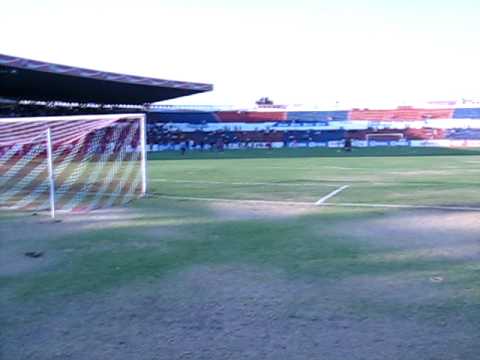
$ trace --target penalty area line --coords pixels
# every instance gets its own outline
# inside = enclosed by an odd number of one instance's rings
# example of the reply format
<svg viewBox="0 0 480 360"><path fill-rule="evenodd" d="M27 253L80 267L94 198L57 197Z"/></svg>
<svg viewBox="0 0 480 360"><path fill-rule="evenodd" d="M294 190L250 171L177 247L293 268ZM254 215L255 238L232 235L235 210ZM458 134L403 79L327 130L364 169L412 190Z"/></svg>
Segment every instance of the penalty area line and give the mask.
<svg viewBox="0 0 480 360"><path fill-rule="evenodd" d="M310 202L290 201L284 201L266 200L244 199L215 198L201 197L178 196L172 195L165 195L152 193L157 197L160 198L175 200L203 201L208 202L231 202L251 204L257 204L280 205L286 205L307 206L311 206L314 204Z"/></svg>
<svg viewBox="0 0 480 360"><path fill-rule="evenodd" d="M341 192L349 187L349 185L344 185L335 190L323 197L318 200L315 204L316 205L321 205L323 204L329 199Z"/></svg>
<svg viewBox="0 0 480 360"><path fill-rule="evenodd" d="M386 204L364 203L327 203L325 202L319 205L333 207L353 207L376 208L382 208L405 209L423 209L436 210L459 211L473 211L480 212L480 207L460 206L453 206L431 205L417 205L395 204Z"/></svg>
<svg viewBox="0 0 480 360"><path fill-rule="evenodd" d="M250 204L284 205L293 206L327 207L378 208L407 209L445 210L448 211L471 211L480 212L480 207L458 206L424 205L389 204L365 203L330 203L326 202L319 204L322 206L319 206L312 202L291 201L271 200L240 199L196 197L185 196L165 195L155 193L149 193L155 197L173 200L202 201L205 202L232 202Z"/></svg>

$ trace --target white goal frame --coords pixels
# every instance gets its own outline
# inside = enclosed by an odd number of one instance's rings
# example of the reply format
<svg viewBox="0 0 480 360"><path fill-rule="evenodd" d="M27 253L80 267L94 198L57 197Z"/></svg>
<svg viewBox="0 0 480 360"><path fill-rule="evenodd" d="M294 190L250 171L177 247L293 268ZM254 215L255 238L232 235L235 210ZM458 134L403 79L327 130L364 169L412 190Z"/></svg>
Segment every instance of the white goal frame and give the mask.
<svg viewBox="0 0 480 360"><path fill-rule="evenodd" d="M126 120L139 121L140 141L141 197L145 196L148 188L147 173L146 130L147 132L146 119L145 113L128 113L126 114L109 114L64 116L29 117L0 118L0 124L38 122L46 121L50 122L69 121L83 121L88 120L92 121L99 120ZM52 133L49 126L44 133L45 146L46 144L49 191L50 217L54 220L56 216L54 166L53 156ZM42 139L41 134L34 139Z"/></svg>

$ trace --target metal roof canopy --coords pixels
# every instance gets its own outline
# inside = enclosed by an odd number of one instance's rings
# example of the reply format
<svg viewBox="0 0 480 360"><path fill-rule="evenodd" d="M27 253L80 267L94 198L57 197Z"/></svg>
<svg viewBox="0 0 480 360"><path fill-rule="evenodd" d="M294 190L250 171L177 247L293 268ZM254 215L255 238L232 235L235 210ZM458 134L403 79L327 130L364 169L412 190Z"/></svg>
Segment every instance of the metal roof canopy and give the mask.
<svg viewBox="0 0 480 360"><path fill-rule="evenodd" d="M37 61L0 54L0 97L21 100L54 101L107 104L142 104L165 100L213 90L213 86L209 84L196 83L166 80L106 72L92 70Z"/></svg>

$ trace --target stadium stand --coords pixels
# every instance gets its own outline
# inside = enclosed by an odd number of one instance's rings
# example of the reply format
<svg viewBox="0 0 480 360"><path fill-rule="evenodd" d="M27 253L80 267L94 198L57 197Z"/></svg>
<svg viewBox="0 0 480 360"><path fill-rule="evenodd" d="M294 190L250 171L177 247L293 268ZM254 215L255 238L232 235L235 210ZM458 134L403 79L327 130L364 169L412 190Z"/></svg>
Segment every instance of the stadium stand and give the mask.
<svg viewBox="0 0 480 360"><path fill-rule="evenodd" d="M449 129L446 131L446 135L445 138L447 139L464 140L480 140L480 129Z"/></svg>
<svg viewBox="0 0 480 360"><path fill-rule="evenodd" d="M268 122L283 121L287 120L287 115L285 111L245 111L239 110L237 111L218 111L215 113L218 118L222 122L234 122L255 123Z"/></svg>
<svg viewBox="0 0 480 360"><path fill-rule="evenodd" d="M181 123L200 124L215 123L220 121L214 112L201 112L197 111L193 112L183 111L178 112L176 111L169 112L147 112L147 119L149 122L162 123Z"/></svg>
<svg viewBox="0 0 480 360"><path fill-rule="evenodd" d="M399 107L393 111L393 120L412 120L435 119L448 119L452 118L453 113L453 109L420 109L409 107Z"/></svg>
<svg viewBox="0 0 480 360"><path fill-rule="evenodd" d="M290 121L310 122L327 121L343 121L348 120L349 111L294 111L287 113L287 120Z"/></svg>
<svg viewBox="0 0 480 360"><path fill-rule="evenodd" d="M393 110L386 110L354 109L349 113L349 120L387 121L421 120L430 119L451 119L453 114L453 109L421 109L409 107L400 107Z"/></svg>
<svg viewBox="0 0 480 360"><path fill-rule="evenodd" d="M150 145L177 146L185 142L196 146L218 144L245 146L258 144L283 143L285 147L293 143L317 143L340 142L347 138L363 141L368 138L385 139L398 139L400 133L404 140L441 140L445 139L460 140L479 140L479 130L469 128L477 126L468 119L480 119L480 108L453 108L451 103L448 108L419 108L403 106L393 109L363 109L319 111L304 110L298 106L261 105L254 109L238 109L234 107L220 107L208 106L200 107L165 105L149 105L149 101L158 101L180 96L212 90L212 85L164 80L89 70L13 57L0 54L0 117L23 117L128 113L147 113L147 140ZM447 119L464 119L460 129L455 128L454 122Z"/></svg>
<svg viewBox="0 0 480 360"><path fill-rule="evenodd" d="M408 129L404 131L404 132L406 139L411 140L423 140L430 139L428 140L444 139L445 137L445 131L446 130L442 129L422 128L420 129Z"/></svg>
<svg viewBox="0 0 480 360"><path fill-rule="evenodd" d="M480 108L456 108L453 114L453 118L468 119L480 119Z"/></svg>
<svg viewBox="0 0 480 360"><path fill-rule="evenodd" d="M148 142L151 145L169 146L172 148L185 142L192 142L194 147L200 144L214 144L221 142L228 144L235 144L243 146L254 143L283 143L285 147L292 143L308 143L312 142L319 143L326 143L330 141L342 141L346 136L346 130L336 130L316 131L312 130L300 131L286 131L268 130L246 131L202 131L198 130L190 132L172 131L167 130L160 124L155 124L149 123Z"/></svg>

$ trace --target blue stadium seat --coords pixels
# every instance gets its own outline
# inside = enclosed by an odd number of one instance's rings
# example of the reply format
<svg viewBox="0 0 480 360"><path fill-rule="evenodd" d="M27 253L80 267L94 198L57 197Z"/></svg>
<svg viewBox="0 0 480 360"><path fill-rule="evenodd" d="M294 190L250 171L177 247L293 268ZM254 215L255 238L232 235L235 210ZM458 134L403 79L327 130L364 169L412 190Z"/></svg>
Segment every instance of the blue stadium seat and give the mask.
<svg viewBox="0 0 480 360"><path fill-rule="evenodd" d="M287 112L288 121L315 122L322 121L343 121L348 119L348 111L300 111L298 112Z"/></svg>
<svg viewBox="0 0 480 360"><path fill-rule="evenodd" d="M463 140L480 140L480 129L450 129L448 130L447 131L446 138L448 139Z"/></svg>
<svg viewBox="0 0 480 360"><path fill-rule="evenodd" d="M458 108L454 110L453 118L472 119L480 119L480 108Z"/></svg>
<svg viewBox="0 0 480 360"><path fill-rule="evenodd" d="M217 118L213 112L203 112L197 111L191 112L181 111L175 112L151 112L147 113L147 119L149 122L174 123L189 123L193 124L214 123L218 122Z"/></svg>

